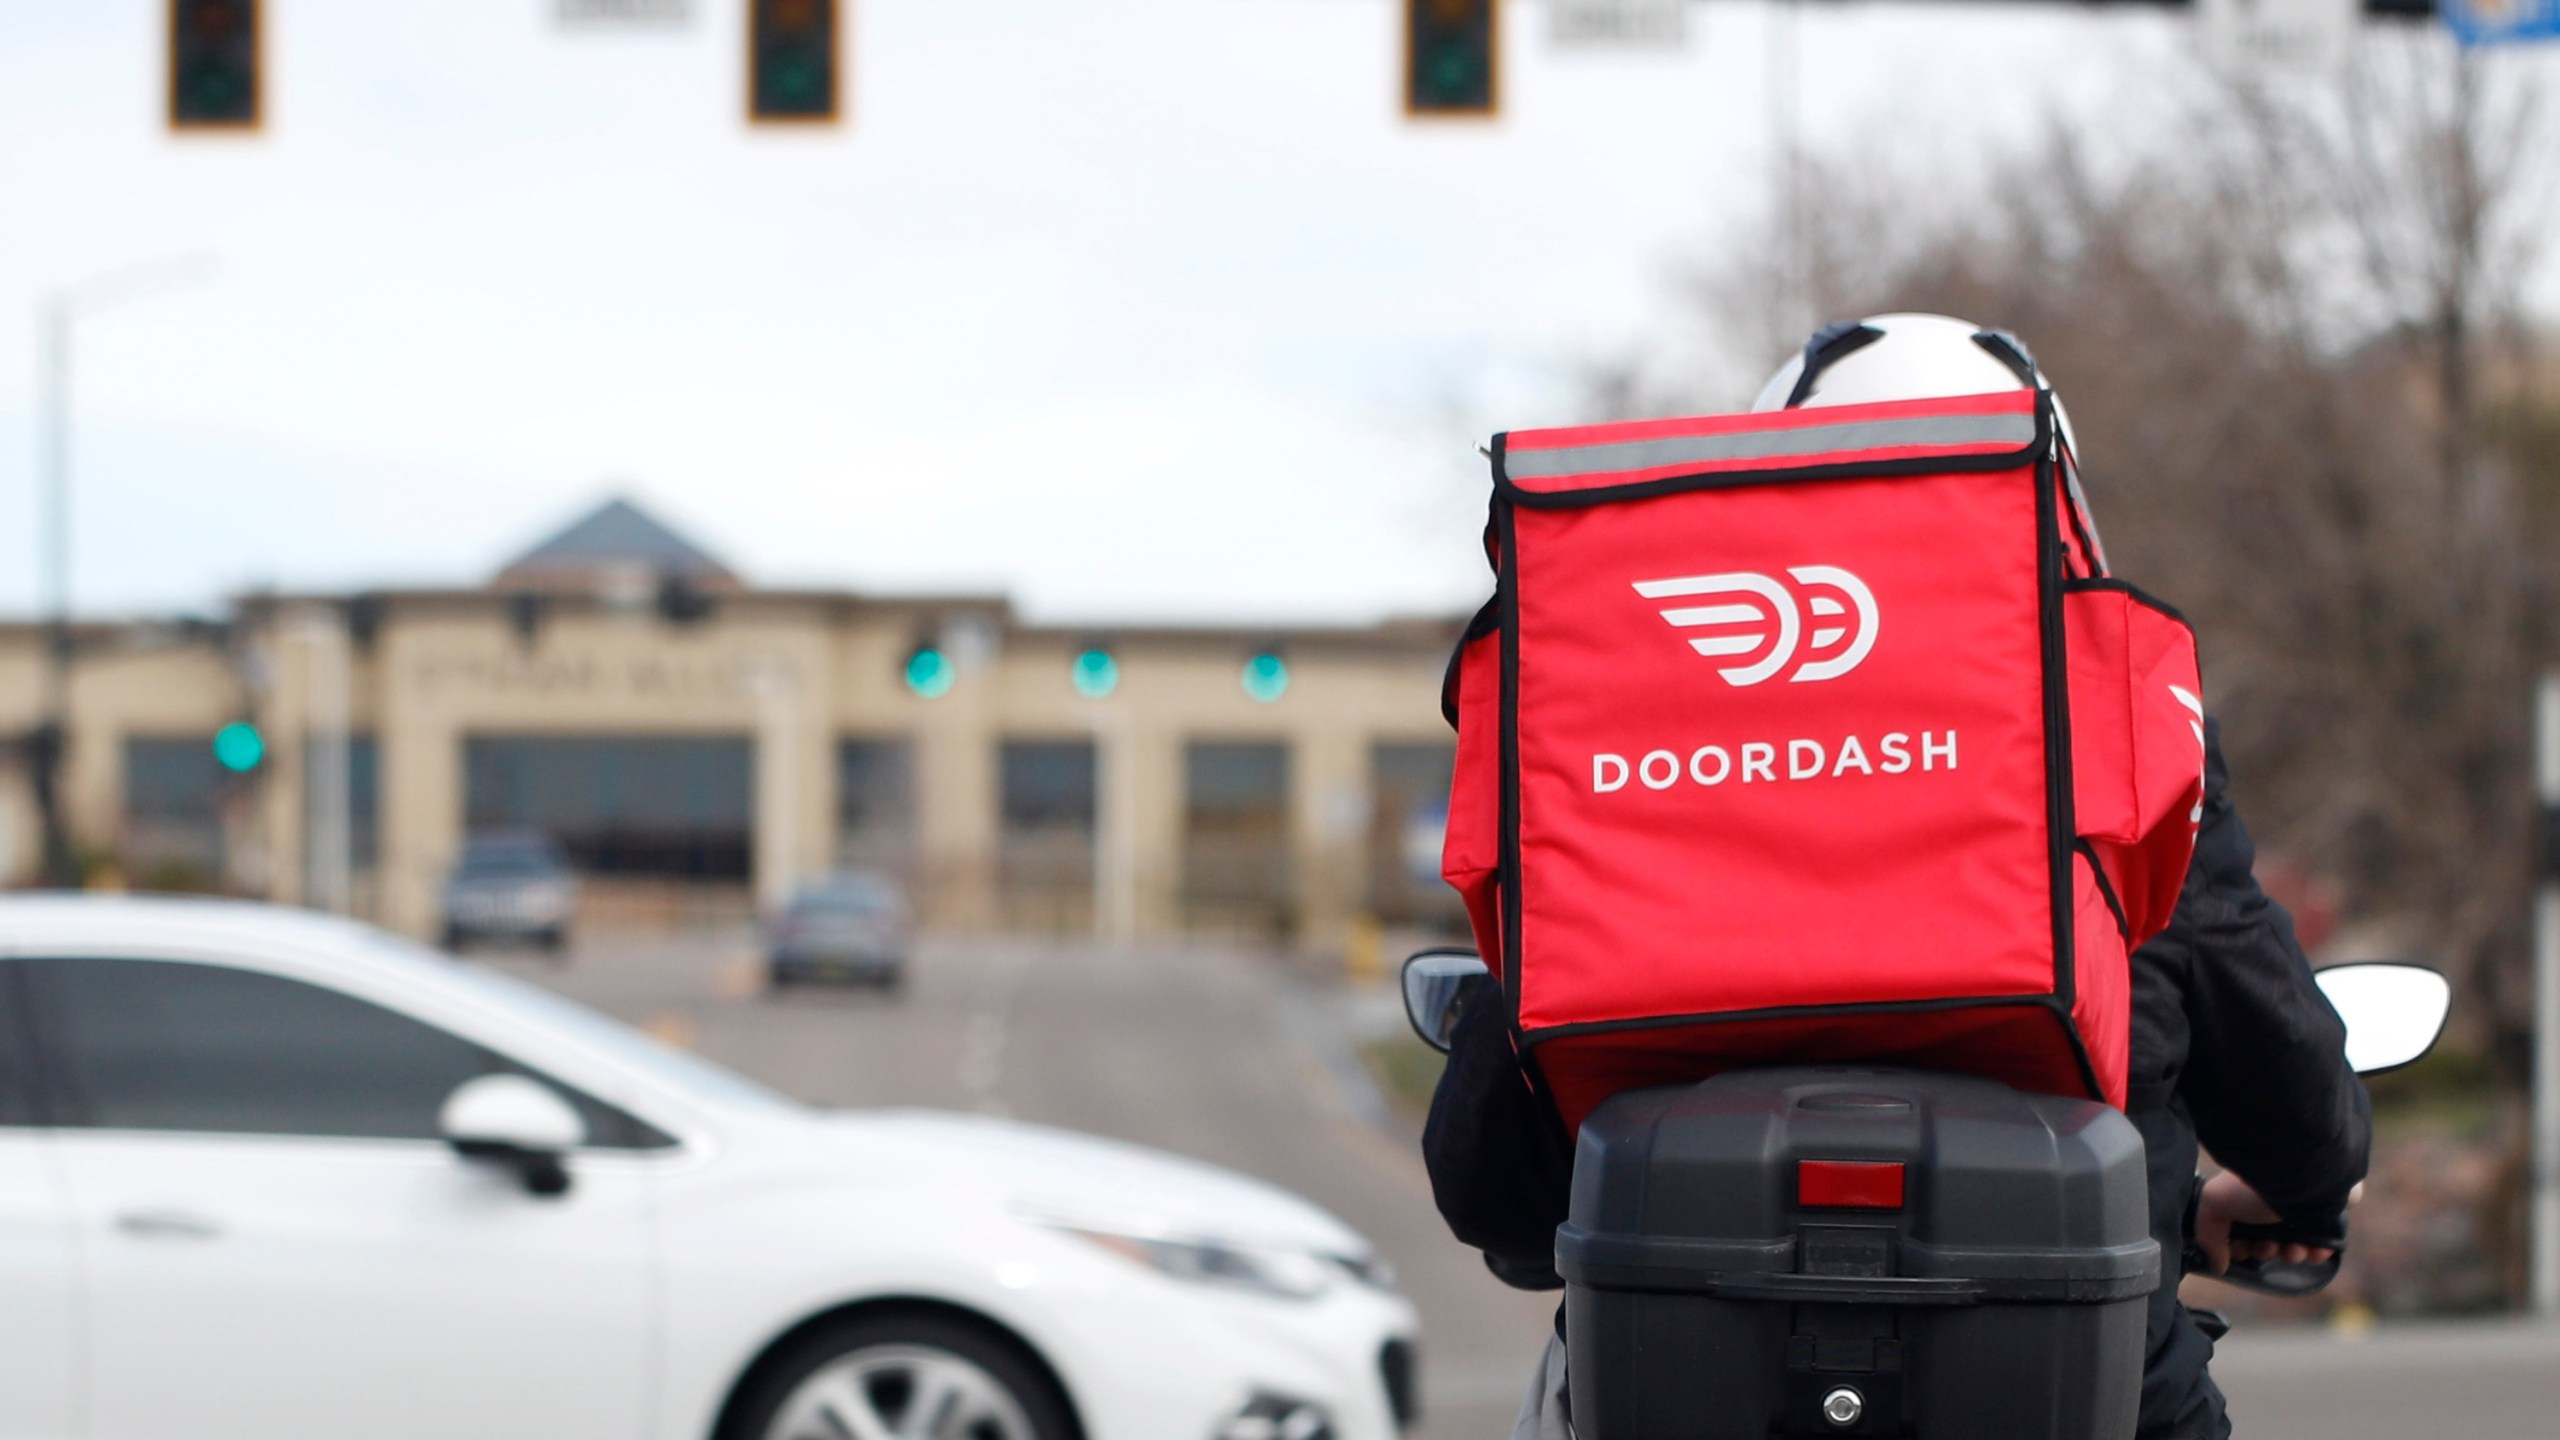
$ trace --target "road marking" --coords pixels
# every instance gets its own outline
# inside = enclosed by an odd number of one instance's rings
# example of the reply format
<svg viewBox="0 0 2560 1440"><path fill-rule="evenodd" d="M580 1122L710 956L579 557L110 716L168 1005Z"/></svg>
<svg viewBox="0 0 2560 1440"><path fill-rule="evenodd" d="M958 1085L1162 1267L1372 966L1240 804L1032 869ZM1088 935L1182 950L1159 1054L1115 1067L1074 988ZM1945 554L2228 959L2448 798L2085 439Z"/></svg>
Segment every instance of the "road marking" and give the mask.
<svg viewBox="0 0 2560 1440"><path fill-rule="evenodd" d="M1028 954L1020 948L1005 946L986 958L978 976L977 992L971 1014L964 1027L958 1067L958 1081L977 1112L997 1116L1009 1116L1014 1112L999 1095L1012 1006L1028 967Z"/></svg>
<svg viewBox="0 0 2560 1440"><path fill-rule="evenodd" d="M992 1094L1001 1079L1003 1053L1007 1040L1005 1017L998 1012L983 1010L970 1015L964 1030L959 1067L960 1083L973 1099L982 1101Z"/></svg>

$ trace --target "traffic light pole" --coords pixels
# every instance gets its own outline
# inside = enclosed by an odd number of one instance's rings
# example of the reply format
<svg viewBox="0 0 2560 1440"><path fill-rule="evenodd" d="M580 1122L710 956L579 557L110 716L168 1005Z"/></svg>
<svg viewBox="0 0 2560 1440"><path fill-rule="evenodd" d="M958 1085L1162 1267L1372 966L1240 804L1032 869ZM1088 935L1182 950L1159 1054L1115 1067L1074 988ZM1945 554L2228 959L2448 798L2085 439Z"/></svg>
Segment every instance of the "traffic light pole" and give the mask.
<svg viewBox="0 0 2560 1440"><path fill-rule="evenodd" d="M71 845L62 791L63 767L67 755L74 641L71 623L71 388L73 327L77 319L149 293L210 279L211 256L195 255L122 269L53 293L39 306L39 377L44 388L39 425L39 472L44 512L38 530L45 624L44 689L39 720L26 748L41 832L40 878L46 887L69 888L79 884L78 864Z"/></svg>
<svg viewBox="0 0 2560 1440"><path fill-rule="evenodd" d="M2560 1318L2560 852L2560 780L2560 672L2543 676L2538 689L2535 726L2537 795L2541 822L2541 854L2534 913L2534 1059L2531 1119L2529 1293L2533 1312L2545 1318Z"/></svg>
<svg viewBox="0 0 2560 1440"><path fill-rule="evenodd" d="M71 643L69 612L68 399L72 302L69 293L50 296L39 311L39 372L44 391L40 409L40 477L43 512L39 530L45 622L42 711L28 748L32 787L41 825L41 883L50 888L70 888L78 883L77 865L70 844L61 793L61 767L66 742Z"/></svg>

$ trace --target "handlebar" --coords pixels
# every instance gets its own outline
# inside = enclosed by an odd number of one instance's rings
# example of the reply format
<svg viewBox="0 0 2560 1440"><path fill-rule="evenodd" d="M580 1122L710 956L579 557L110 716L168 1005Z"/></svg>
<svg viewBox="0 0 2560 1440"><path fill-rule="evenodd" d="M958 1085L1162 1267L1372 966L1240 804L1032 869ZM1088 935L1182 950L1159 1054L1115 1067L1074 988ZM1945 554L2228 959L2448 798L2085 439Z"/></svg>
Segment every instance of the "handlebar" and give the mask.
<svg viewBox="0 0 2560 1440"><path fill-rule="evenodd" d="M2281 1260L2234 1259L2221 1274L2210 1271L2210 1258L2194 1240L2196 1201L2192 1194L2186 1213L2183 1265L2187 1273L2203 1275L2249 1290L2292 1299L2317 1293L2337 1277L2346 1251L2346 1222L2343 1213L2327 1225L2282 1221L2269 1223L2235 1222L2230 1229L2233 1243L2267 1243L2325 1248L2332 1252L2327 1260L2297 1262ZM2201 1194L2202 1182L2200 1176L2194 1194Z"/></svg>

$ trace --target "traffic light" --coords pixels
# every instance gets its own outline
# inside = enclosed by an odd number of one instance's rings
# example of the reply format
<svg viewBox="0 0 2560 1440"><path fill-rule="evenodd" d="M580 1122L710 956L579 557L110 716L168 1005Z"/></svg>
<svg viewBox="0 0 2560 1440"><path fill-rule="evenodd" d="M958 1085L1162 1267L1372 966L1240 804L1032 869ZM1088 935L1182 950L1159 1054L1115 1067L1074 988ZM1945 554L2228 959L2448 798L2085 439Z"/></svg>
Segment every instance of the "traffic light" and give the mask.
<svg viewBox="0 0 2560 1440"><path fill-rule="evenodd" d="M225 771L235 775L244 775L258 768L266 755L266 743L260 730L253 722L237 721L226 725L216 732L212 744L214 759Z"/></svg>
<svg viewBox="0 0 2560 1440"><path fill-rule="evenodd" d="M1493 116L1498 107L1498 40L1500 0L1406 0L1406 109L1413 116Z"/></svg>
<svg viewBox="0 0 2560 1440"><path fill-rule="evenodd" d="M170 0L168 121L173 130L256 128L261 116L260 38L262 7L260 0Z"/></svg>
<svg viewBox="0 0 2560 1440"><path fill-rule="evenodd" d="M748 0L749 119L755 122L833 122L840 115L839 0Z"/></svg>
<svg viewBox="0 0 2560 1440"><path fill-rule="evenodd" d="M958 669L949 654L938 645L928 641L918 643L910 653L903 668L903 679L908 689L918 697L930 700L946 695L956 683Z"/></svg>
<svg viewBox="0 0 2560 1440"><path fill-rule="evenodd" d="M1241 674L1242 688L1251 699L1264 703L1276 702L1285 694L1289 683L1289 670L1285 659L1275 652L1263 651L1247 659Z"/></svg>
<svg viewBox="0 0 2560 1440"><path fill-rule="evenodd" d="M1092 699L1100 699L1112 693L1119 683L1120 671L1116 657L1106 648L1096 644L1079 652L1072 662L1070 672L1071 683L1079 694Z"/></svg>

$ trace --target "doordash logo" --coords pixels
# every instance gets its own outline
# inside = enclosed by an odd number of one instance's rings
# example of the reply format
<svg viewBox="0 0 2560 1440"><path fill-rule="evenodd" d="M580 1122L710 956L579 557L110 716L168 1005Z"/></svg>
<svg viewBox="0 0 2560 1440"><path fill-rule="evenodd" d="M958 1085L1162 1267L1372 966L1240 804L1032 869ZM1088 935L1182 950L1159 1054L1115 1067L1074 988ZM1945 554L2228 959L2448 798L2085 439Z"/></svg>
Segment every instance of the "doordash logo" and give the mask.
<svg viewBox="0 0 2560 1440"><path fill-rule="evenodd" d="M1833 565L1791 566L1792 585L1763 573L1735 572L1634 582L1633 589L1646 600L1679 599L1710 602L1674 606L1658 612L1675 629L1704 631L1687 641L1699 655L1712 657L1760 655L1757 659L1718 669L1727 683L1739 687L1761 684L1794 664L1790 682L1830 680L1853 671L1871 651L1878 633L1878 607L1872 592L1856 575Z"/></svg>

